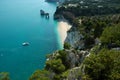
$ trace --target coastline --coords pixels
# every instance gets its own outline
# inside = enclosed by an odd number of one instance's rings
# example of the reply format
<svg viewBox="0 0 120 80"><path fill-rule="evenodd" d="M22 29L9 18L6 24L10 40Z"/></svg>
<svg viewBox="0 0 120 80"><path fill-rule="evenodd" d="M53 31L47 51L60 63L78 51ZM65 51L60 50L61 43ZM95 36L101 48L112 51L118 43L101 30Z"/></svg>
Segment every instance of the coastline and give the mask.
<svg viewBox="0 0 120 80"><path fill-rule="evenodd" d="M72 27L67 20L63 19L60 19L58 22L58 29L57 27L58 34L60 38L60 42L62 45L62 49L64 44L64 43L67 36L67 30L68 32L71 28Z"/></svg>

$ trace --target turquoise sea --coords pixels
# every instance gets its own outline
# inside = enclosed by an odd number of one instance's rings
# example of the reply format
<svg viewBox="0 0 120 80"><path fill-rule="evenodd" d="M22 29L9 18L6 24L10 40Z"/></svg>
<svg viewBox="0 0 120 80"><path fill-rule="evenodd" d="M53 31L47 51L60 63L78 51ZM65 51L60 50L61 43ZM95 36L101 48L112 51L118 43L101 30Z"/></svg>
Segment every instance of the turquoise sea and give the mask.
<svg viewBox="0 0 120 80"><path fill-rule="evenodd" d="M0 72L9 72L11 80L28 80L28 76L29 78L33 72L37 69L43 69L45 62L46 58L45 58L47 53L51 53L56 50L61 49L60 45L59 38L57 30L57 22L53 20L53 15L56 9L56 6L58 6L54 3L48 3L43 0L0 0ZM50 14L50 18L49 20L44 18L40 16L40 9L42 9L46 12L49 12ZM28 46L22 46L23 41L24 42L28 42L31 44Z"/></svg>

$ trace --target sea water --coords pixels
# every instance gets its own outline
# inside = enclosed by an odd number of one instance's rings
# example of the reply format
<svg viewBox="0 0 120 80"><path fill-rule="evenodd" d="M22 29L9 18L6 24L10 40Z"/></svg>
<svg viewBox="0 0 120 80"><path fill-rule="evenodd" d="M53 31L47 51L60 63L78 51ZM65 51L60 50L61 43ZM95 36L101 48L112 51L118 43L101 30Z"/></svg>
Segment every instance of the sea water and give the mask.
<svg viewBox="0 0 120 80"><path fill-rule="evenodd" d="M45 62L46 58L46 54L51 53L56 50L60 49L60 44L58 39L57 26L57 22L53 20L53 15L56 9L56 4L54 3L48 3L43 0L0 0L0 72L9 72L11 80L28 80L31 75L35 70L39 69L43 69ZM40 9L42 9L50 14L50 18L48 19L45 18L40 16ZM22 42L23 44L25 42L29 42L29 46L22 46Z"/></svg>

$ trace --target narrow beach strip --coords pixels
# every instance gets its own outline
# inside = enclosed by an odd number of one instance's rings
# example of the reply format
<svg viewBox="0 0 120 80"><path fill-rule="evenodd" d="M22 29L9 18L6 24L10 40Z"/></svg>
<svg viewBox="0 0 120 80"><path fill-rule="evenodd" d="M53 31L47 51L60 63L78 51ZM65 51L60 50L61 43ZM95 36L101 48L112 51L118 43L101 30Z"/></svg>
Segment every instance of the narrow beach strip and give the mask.
<svg viewBox="0 0 120 80"><path fill-rule="evenodd" d="M59 20L58 25L58 31L59 35L62 45L64 45L64 42L67 36L67 31L70 30L71 26L72 27L68 22L67 20L63 19L61 20Z"/></svg>

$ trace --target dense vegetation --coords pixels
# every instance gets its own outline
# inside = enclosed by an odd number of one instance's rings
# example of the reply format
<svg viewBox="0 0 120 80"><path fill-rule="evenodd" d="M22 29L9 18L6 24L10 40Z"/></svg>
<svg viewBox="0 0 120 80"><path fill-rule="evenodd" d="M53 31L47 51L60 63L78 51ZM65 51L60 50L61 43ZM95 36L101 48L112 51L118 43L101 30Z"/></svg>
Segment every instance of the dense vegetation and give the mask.
<svg viewBox="0 0 120 80"><path fill-rule="evenodd" d="M107 27L113 26L118 24L119 27L120 19L120 15L105 15L107 16L103 15L105 16L99 16L85 17L80 17L80 18L82 21L82 23L77 26L78 30L85 36L84 41L85 39L85 44L86 48L89 46L91 47L89 48L93 47L89 45L94 45L93 44L95 43L95 39L98 38L100 38L100 36L106 34L106 36L110 34L103 33L102 35L103 30ZM107 30L109 28L105 29Z"/></svg>
<svg viewBox="0 0 120 80"><path fill-rule="evenodd" d="M91 48L93 47L95 43L95 39L100 37L105 27L112 26L112 25L120 23L120 17L119 13L120 13L119 11L120 7L120 1L118 0L113 0L115 1L111 0L65 0L67 1L63 4L57 7L57 9L54 16L55 18L56 19L64 17L66 19L75 27L77 27L76 30L79 30L81 34L82 33L85 37L84 39L85 43L85 48ZM70 30L74 30L76 28L72 29Z"/></svg>
<svg viewBox="0 0 120 80"><path fill-rule="evenodd" d="M0 80L10 80L9 75L9 73L5 72L0 72Z"/></svg>
<svg viewBox="0 0 120 80"><path fill-rule="evenodd" d="M92 54L87 58L86 58L84 62L85 68L85 73L83 77L85 80L120 80L120 51L116 51L112 50L109 51L109 50L104 49L100 51L97 55L93 54Z"/></svg>
<svg viewBox="0 0 120 80"><path fill-rule="evenodd" d="M117 46L115 47L120 46L120 36L119 38L120 34L120 24L117 25L109 27L106 27L103 32L101 36L101 40L103 44L116 44Z"/></svg>
<svg viewBox="0 0 120 80"><path fill-rule="evenodd" d="M31 76L29 80L50 80L50 79L49 75L52 74L48 71L44 70L37 70L37 72L36 70L32 76Z"/></svg>
<svg viewBox="0 0 120 80"><path fill-rule="evenodd" d="M66 12L70 12L72 14L76 17L81 16L89 16L100 15L113 14L120 13L120 4L119 6L120 2L119 0L113 0L115 1L111 0L71 0L69 1L65 1L67 2L62 5L63 6L58 7L56 12L55 15L60 13L61 14L65 14Z"/></svg>

